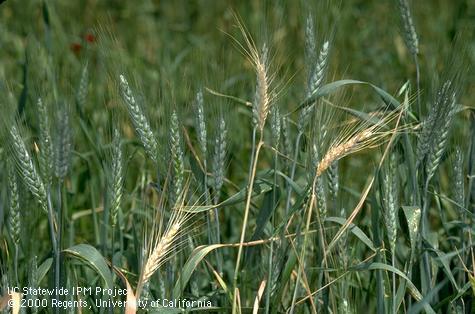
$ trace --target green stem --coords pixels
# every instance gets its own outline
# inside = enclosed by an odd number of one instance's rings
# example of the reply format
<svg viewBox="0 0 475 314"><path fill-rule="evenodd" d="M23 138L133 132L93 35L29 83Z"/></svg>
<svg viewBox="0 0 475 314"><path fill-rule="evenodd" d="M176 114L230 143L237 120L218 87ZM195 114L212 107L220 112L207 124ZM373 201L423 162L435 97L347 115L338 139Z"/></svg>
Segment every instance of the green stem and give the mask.
<svg viewBox="0 0 475 314"><path fill-rule="evenodd" d="M268 314L270 309L270 297L272 290L273 263L273 259L274 241L271 241L270 246L270 250L268 262L268 276L266 294L265 313ZM274 207L276 203L276 197L277 175L277 167L278 169L277 162L278 162L277 147L274 153L274 170L273 193L273 200L272 205L274 210L271 218L272 228L273 232L275 228L275 209Z"/></svg>
<svg viewBox="0 0 475 314"><path fill-rule="evenodd" d="M299 132L297 136L295 147L294 158L293 158L291 171L290 180L293 181L294 179L296 168L297 160L299 151L299 147L300 139L303 133ZM287 187L286 205L285 210L285 214L287 214L289 210L290 206L291 196L291 188L290 183Z"/></svg>
<svg viewBox="0 0 475 314"><path fill-rule="evenodd" d="M237 283L240 265L242 257L243 248L243 244L245 239L247 223L250 209L251 199L257 166L257 162L259 155L260 150L263 145L262 137L264 136L260 131L260 137L259 141L256 146L255 144L256 133L257 131L255 127L253 130L253 145L251 155L251 163L250 167L248 188L245 208L242 228L241 231L240 241L238 251L233 281L233 303L232 312L233 314L237 313Z"/></svg>
<svg viewBox="0 0 475 314"><path fill-rule="evenodd" d="M429 208L428 189L430 179L428 178L425 183L424 190L424 196L423 198L424 202L422 212L421 223L421 227L420 248L422 249L423 238L428 239L428 212L427 214ZM428 252L424 250L422 257L422 266L421 279L423 294L427 294L430 290L431 276L430 271L430 266Z"/></svg>
<svg viewBox="0 0 475 314"><path fill-rule="evenodd" d="M420 93L421 93L420 86L420 69L418 60L417 55L413 55L415 65L416 69L416 76L417 94L417 99L418 111L418 115L419 119L421 118L422 110L421 100Z"/></svg>
<svg viewBox="0 0 475 314"><path fill-rule="evenodd" d="M311 198L309 204L307 208L307 218L306 222L303 242L300 254L300 261L298 264L298 269L297 273L296 282L294 289L291 306L289 313L293 314L295 310L296 301L299 285L301 275L305 266L305 257L306 247L308 240L308 235L309 233L312 214L312 210L316 202L316 196L315 189L317 178L315 176L312 186L312 191ZM314 312L316 312L316 308L312 308ZM316 210L318 213L318 208ZM313 307L313 302L311 306Z"/></svg>
<svg viewBox="0 0 475 314"><path fill-rule="evenodd" d="M395 314L396 314L396 276L395 272L392 272L392 313ZM391 258L392 262L392 266L395 270L395 249L393 249Z"/></svg>
<svg viewBox="0 0 475 314"><path fill-rule="evenodd" d="M19 251L18 244L15 243L14 246L14 274L16 282L17 287L19 287L18 267L18 255Z"/></svg>

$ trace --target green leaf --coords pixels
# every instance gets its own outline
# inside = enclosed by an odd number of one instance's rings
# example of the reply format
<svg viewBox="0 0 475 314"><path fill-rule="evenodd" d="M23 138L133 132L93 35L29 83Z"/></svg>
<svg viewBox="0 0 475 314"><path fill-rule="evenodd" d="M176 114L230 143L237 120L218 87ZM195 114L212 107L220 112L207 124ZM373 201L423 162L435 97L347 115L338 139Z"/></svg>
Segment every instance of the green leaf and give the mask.
<svg viewBox="0 0 475 314"><path fill-rule="evenodd" d="M350 231L367 246L373 251L374 251L375 253L376 249L373 243L369 237L358 227L352 223L351 225L350 223L349 231ZM346 221L346 219L345 218L337 217L327 217L324 221L339 223L337 224L344 225Z"/></svg>
<svg viewBox="0 0 475 314"><path fill-rule="evenodd" d="M417 301L423 301L423 296L417 288L412 282L403 272L396 268L390 265L381 263L375 263L377 262L368 264L364 263L351 268L354 270L364 270L362 269L371 270L382 270L392 272L404 279L408 286L408 288L413 296ZM424 307L427 313L435 313L431 306L425 302Z"/></svg>
<svg viewBox="0 0 475 314"><path fill-rule="evenodd" d="M94 269L102 278L106 284L106 288L113 289L113 279L112 274L105 260L101 254L93 247L89 245L85 244L79 244L74 246L67 249L63 250L63 253L77 259L82 262Z"/></svg>
<svg viewBox="0 0 475 314"><path fill-rule="evenodd" d="M51 267L53 262L53 258L48 258L38 267L37 274L37 284L39 284L46 275L49 270Z"/></svg>
<svg viewBox="0 0 475 314"><path fill-rule="evenodd" d="M181 272L173 290L173 297L178 298L182 295L183 291L196 268L203 258L209 253L214 250L219 248L227 246L223 244L216 244L214 245L210 245L200 246L195 249L185 264L182 268Z"/></svg>
<svg viewBox="0 0 475 314"><path fill-rule="evenodd" d="M409 231L411 249L413 252L416 248L417 244L417 237L419 233L419 228L421 216L421 211L419 207L413 206L402 206L403 211L406 219Z"/></svg>
<svg viewBox="0 0 475 314"><path fill-rule="evenodd" d="M434 247L429 243L425 242L426 245L429 246L429 251L434 253L438 256L433 260L440 262L442 265L442 269L456 290L459 291L459 288L455 279L448 263L447 260L446 256Z"/></svg>
<svg viewBox="0 0 475 314"><path fill-rule="evenodd" d="M160 305L156 307L150 307L152 306L147 307L147 312L150 313L164 314L168 314L185 313L185 310L177 308L167 307L165 307L161 305Z"/></svg>
<svg viewBox="0 0 475 314"><path fill-rule="evenodd" d="M207 211L211 209L217 208L221 208L227 206L236 204L244 201L246 197L248 188L246 187L222 202L220 204L207 206L194 206L186 207L185 210L191 213L197 213ZM272 190L272 184L262 179L257 179L254 183L252 197L253 198L262 194L268 192Z"/></svg>
<svg viewBox="0 0 475 314"><path fill-rule="evenodd" d="M315 91L316 92L306 99L295 109L288 114L290 114L303 108L315 102L319 98L331 94L340 88L349 85L366 85L371 87L382 99L387 105L394 109L395 109L401 106L400 102L398 101L392 96L387 92L379 87L370 83L362 81L349 79L345 79L332 82L324 85ZM410 112L407 114L414 120L418 119Z"/></svg>
<svg viewBox="0 0 475 314"><path fill-rule="evenodd" d="M251 241L259 239L263 233L265 225L269 220L272 215L278 204L278 200L280 199L280 194L281 194L279 189L275 189L275 190L266 193L264 197L264 201L259 211L256 221L256 225L255 230L251 238ZM274 204L274 196L276 201ZM275 196L273 192L273 191L275 191Z"/></svg>

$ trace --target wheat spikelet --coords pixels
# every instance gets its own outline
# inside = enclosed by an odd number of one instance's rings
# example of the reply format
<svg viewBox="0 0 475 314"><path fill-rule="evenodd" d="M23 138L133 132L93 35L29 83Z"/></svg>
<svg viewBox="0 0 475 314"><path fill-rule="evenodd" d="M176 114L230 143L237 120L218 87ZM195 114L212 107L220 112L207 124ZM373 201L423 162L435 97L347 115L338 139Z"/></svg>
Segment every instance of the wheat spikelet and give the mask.
<svg viewBox="0 0 475 314"><path fill-rule="evenodd" d="M76 102L78 106L78 107L82 109L86 104L87 97L88 91L89 78L88 63L86 63L83 68L82 71L80 80L78 88L76 95Z"/></svg>
<svg viewBox="0 0 475 314"><path fill-rule="evenodd" d="M128 82L122 73L120 76L120 86L122 97L125 103L130 117L135 130L144 148L147 155L150 159L156 163L158 162L158 144L148 121L142 109L136 101Z"/></svg>
<svg viewBox="0 0 475 314"><path fill-rule="evenodd" d="M288 118L284 116L283 118L282 116L282 124L281 122L283 141L283 147L284 155L288 157L292 156L292 149L291 136L289 126ZM291 162L287 162L287 166L289 167Z"/></svg>
<svg viewBox="0 0 475 314"><path fill-rule="evenodd" d="M171 192L171 204L174 205L177 201L183 190L184 174L184 156L182 147L180 131L178 117L175 111L173 111L170 120L170 151L173 174L173 184L174 188Z"/></svg>
<svg viewBox="0 0 475 314"><path fill-rule="evenodd" d="M391 252L395 251L396 242L397 238L397 221L398 199L398 189L397 166L397 161L396 154L392 153L389 158L386 168L383 173L382 188L382 201L384 210L384 220L390 246Z"/></svg>
<svg viewBox="0 0 475 314"><path fill-rule="evenodd" d="M201 151L203 155L203 162L206 163L207 149L207 132L206 128L204 111L203 100L203 95L201 90L197 93L195 102L196 114L195 126L196 128L198 137L198 141Z"/></svg>
<svg viewBox="0 0 475 314"><path fill-rule="evenodd" d="M315 66L309 78L308 87L308 97L309 97L316 93L320 87L325 77L326 70L328 62L329 50L330 46L329 41L325 41L321 49Z"/></svg>
<svg viewBox="0 0 475 314"><path fill-rule="evenodd" d="M220 195L224 180L224 172L226 156L226 146L227 132L225 120L222 116L220 119L218 131L215 141L215 149L213 161L214 186L215 200L216 204L219 199L219 195Z"/></svg>
<svg viewBox="0 0 475 314"><path fill-rule="evenodd" d="M418 44L418 39L410 9L409 4L407 0L399 0L399 5L400 13L403 24L404 32L404 36L406 44L412 55L417 55L419 51Z"/></svg>
<svg viewBox="0 0 475 314"><path fill-rule="evenodd" d="M444 105L444 110L442 110L442 114L436 128L433 133L433 139L427 155L427 159L425 167L427 178L428 181L434 174L440 163L443 154L447 145L448 140L452 123L454 118L456 106L456 97L453 93L450 102Z"/></svg>
<svg viewBox="0 0 475 314"><path fill-rule="evenodd" d="M317 200L317 207L321 218L325 218L327 214L327 205L324 184L323 177L317 177L315 184L315 192ZM307 173L310 181L313 177L313 173L312 169L316 169L318 165L320 157L320 154L318 145L317 136L314 136L313 144L310 151L310 158L309 156L311 167L310 165L311 170Z"/></svg>
<svg viewBox="0 0 475 314"><path fill-rule="evenodd" d="M329 50L329 42L325 41L321 49L317 59L315 63L311 68L308 79L307 86L307 98L309 98L316 93L321 86L325 77L328 60ZM309 119L314 110L315 104L311 104L301 109L298 120L298 125L299 132L303 133Z"/></svg>
<svg viewBox="0 0 475 314"><path fill-rule="evenodd" d="M56 143L55 156L55 174L58 178L63 179L66 175L69 169L70 163L70 159L72 148L72 135L70 121L70 115L68 106L65 103L62 108L60 108L58 115L58 120L56 138L55 145Z"/></svg>
<svg viewBox="0 0 475 314"><path fill-rule="evenodd" d="M464 176L464 161L462 151L460 147L457 147L455 151L454 158L453 172L454 178L454 185L453 189L454 193L454 200L456 204L462 220L465 215L465 199Z"/></svg>
<svg viewBox="0 0 475 314"><path fill-rule="evenodd" d="M328 182L329 193L335 201L337 199L339 187L339 172L338 167L339 161L334 161L327 170L327 174Z"/></svg>
<svg viewBox="0 0 475 314"><path fill-rule="evenodd" d="M147 260L144 270L143 277L143 282L147 282L156 270L165 262L165 258L172 248L173 244L176 239L182 225L178 222L174 222L168 229L164 234L162 238L158 241L153 249L152 253Z"/></svg>
<svg viewBox="0 0 475 314"><path fill-rule="evenodd" d="M317 205L320 217L323 221L327 216L327 204L325 190L324 184L323 177L317 177L316 180L316 184L315 188L316 188Z"/></svg>
<svg viewBox="0 0 475 314"><path fill-rule="evenodd" d="M250 35L238 17L234 15L245 42L245 46L235 39L236 43L244 55L246 56L253 66L256 74L256 89L252 106L252 123L254 128L258 128L262 132L273 100L277 95L271 87L274 75L269 72L269 55L268 46L264 43L261 50L257 48L255 43Z"/></svg>
<svg viewBox="0 0 475 314"><path fill-rule="evenodd" d="M123 192L124 173L123 172L123 153L121 147L121 142L120 133L118 129L114 127L113 136L113 142L112 163L111 170L112 174L110 192L110 205L111 221L112 227L115 227L117 220L117 215L120 209Z"/></svg>
<svg viewBox="0 0 475 314"><path fill-rule="evenodd" d="M19 174L25 185L34 196L43 211L47 212L47 193L43 182L37 171L37 170L21 136L19 130L19 128L16 123L11 126L9 132L11 140L11 145Z"/></svg>
<svg viewBox="0 0 475 314"><path fill-rule="evenodd" d="M305 49L306 57L308 64L313 65L315 57L314 59L316 49L315 36L314 22L313 17L310 13L306 18L305 39ZM312 70L310 70L311 74Z"/></svg>
<svg viewBox="0 0 475 314"><path fill-rule="evenodd" d="M17 180L17 176L15 172L14 167L9 161L8 164L8 172L9 210L9 220L10 232L14 245L18 246L20 239L20 232L21 228L20 215L19 192Z"/></svg>
<svg viewBox="0 0 475 314"><path fill-rule="evenodd" d="M448 112L447 110L449 107L449 95L452 88L452 84L451 81L446 81L442 86L438 92L435 101L430 110L428 115L424 121L422 125L422 129L420 134L418 143L417 148L417 158L418 156L417 165L421 164L426 158L431 146L434 144L435 133L437 132L437 126L441 124L443 120L445 120Z"/></svg>
<svg viewBox="0 0 475 314"><path fill-rule="evenodd" d="M280 142L281 134L281 117L280 110L278 106L273 106L271 110L271 128L273 144L274 144L275 148L278 148Z"/></svg>
<svg viewBox="0 0 475 314"><path fill-rule="evenodd" d="M374 131L370 128L360 132L353 137L347 141L333 147L328 150L328 151L322 159L318 164L316 173L318 177L334 162L342 158L347 155L360 149L375 135Z"/></svg>
<svg viewBox="0 0 475 314"><path fill-rule="evenodd" d="M192 215L182 210L184 206L184 193L180 194L179 206L173 208L171 216L163 233L160 232L160 229L156 223L153 225L149 243L146 252L144 263L138 281L136 295L138 300L143 288L149 281L153 274L168 260L181 244L179 238L184 234L187 229L185 225L191 216Z"/></svg>
<svg viewBox="0 0 475 314"><path fill-rule="evenodd" d="M261 54L260 54L255 61L255 67L257 79L256 92L254 101L255 115L257 115L257 119L259 128L262 133L270 106L269 87L268 66L267 62L268 56L268 50L266 45L264 43Z"/></svg>
<svg viewBox="0 0 475 314"><path fill-rule="evenodd" d="M52 178L54 170L54 163L52 162L54 159L54 153L53 145L50 128L49 113L47 109L46 105L41 98L38 98L37 103L38 114L40 135L39 138L39 148L40 152L38 157L39 159L39 164L40 172L47 186L51 185Z"/></svg>
<svg viewBox="0 0 475 314"><path fill-rule="evenodd" d="M317 165L316 174L317 177L321 176L333 163L346 156L366 148L377 146L382 143L387 136L393 132L399 131L406 126L398 126L396 130L389 131L385 128L389 122L393 121L400 115L400 111L396 110L385 115L381 118L377 120L377 122L368 126L366 123L361 126L357 127L355 131L350 131L349 136L343 136L335 140L330 146L323 157Z"/></svg>

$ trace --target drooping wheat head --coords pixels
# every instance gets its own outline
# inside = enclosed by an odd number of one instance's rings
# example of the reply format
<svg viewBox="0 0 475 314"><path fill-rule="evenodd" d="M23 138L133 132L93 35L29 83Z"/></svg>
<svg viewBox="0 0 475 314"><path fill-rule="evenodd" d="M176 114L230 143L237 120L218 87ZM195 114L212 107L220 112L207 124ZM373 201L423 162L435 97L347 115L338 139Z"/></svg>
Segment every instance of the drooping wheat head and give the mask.
<svg viewBox="0 0 475 314"><path fill-rule="evenodd" d="M171 215L163 232L162 233L161 223L157 222L160 218L156 217L153 223L151 231L147 241L145 256L143 266L138 281L136 293L137 299L139 299L143 286L147 284L154 273L178 251L183 244L180 240L185 233L190 230L187 223L192 216L189 211L182 210L187 206L184 206L185 192L178 196L180 198L172 209ZM163 209L163 200L159 203L159 208Z"/></svg>
<svg viewBox="0 0 475 314"><path fill-rule="evenodd" d="M399 110L396 110L385 114L374 123L364 123L355 127L350 126L346 133L348 134L343 133L335 139L332 142L324 155L318 164L316 172L317 177L321 176L331 165L334 162L348 155L362 150L368 148L375 147L383 143L393 131L399 131L407 126L398 126L398 130L388 131L388 124L397 119L400 115ZM376 113L371 115L377 117L378 117L378 113Z"/></svg>

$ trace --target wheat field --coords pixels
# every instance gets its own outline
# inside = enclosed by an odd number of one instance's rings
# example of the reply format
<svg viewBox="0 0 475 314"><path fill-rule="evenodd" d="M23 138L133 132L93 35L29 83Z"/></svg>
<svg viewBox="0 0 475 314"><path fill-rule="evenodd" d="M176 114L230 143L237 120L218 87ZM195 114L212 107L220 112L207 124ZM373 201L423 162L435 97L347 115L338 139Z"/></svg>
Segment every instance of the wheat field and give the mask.
<svg viewBox="0 0 475 314"><path fill-rule="evenodd" d="M0 4L0 312L11 313L475 313L475 71L475 2L467 0L304 1L202 1L6 0Z"/></svg>

